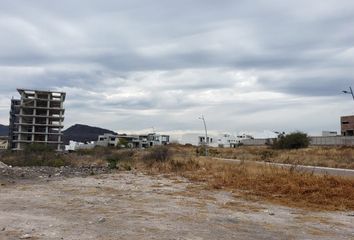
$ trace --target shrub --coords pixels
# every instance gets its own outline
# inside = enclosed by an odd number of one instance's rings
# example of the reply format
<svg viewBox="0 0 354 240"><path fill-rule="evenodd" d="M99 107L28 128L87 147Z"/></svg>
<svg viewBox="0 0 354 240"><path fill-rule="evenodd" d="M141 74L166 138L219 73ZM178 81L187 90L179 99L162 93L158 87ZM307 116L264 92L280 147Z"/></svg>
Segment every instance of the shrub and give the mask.
<svg viewBox="0 0 354 240"><path fill-rule="evenodd" d="M205 156L206 154L206 150L205 146L200 146L196 148L196 156ZM210 148L209 150L208 148L208 154L209 152Z"/></svg>
<svg viewBox="0 0 354 240"><path fill-rule="evenodd" d="M273 148L278 149L294 149L305 148L309 146L310 140L306 133L298 132L293 132L295 133L291 133L284 136L284 135L281 136L273 142Z"/></svg>
<svg viewBox="0 0 354 240"><path fill-rule="evenodd" d="M106 159L108 163L108 167L111 169L116 169L117 167L118 159L117 159L113 157L110 156L106 158Z"/></svg>
<svg viewBox="0 0 354 240"><path fill-rule="evenodd" d="M151 148L148 154L145 155L144 160L150 161L165 162L169 160L171 158L172 154L171 150L166 146L156 146L152 148Z"/></svg>
<svg viewBox="0 0 354 240"><path fill-rule="evenodd" d="M211 156L218 156L220 154L218 150L214 148L209 148L208 151L208 155Z"/></svg>
<svg viewBox="0 0 354 240"><path fill-rule="evenodd" d="M116 169L118 164L119 163L123 161L131 161L134 154L134 152L130 150L122 150L110 155L106 158L106 160L108 163L108 167L111 169ZM128 167L126 166L123 168L127 169Z"/></svg>
<svg viewBox="0 0 354 240"><path fill-rule="evenodd" d="M50 153L54 152L54 148L43 144L30 144L25 147L24 152L29 154L38 153Z"/></svg>
<svg viewBox="0 0 354 240"><path fill-rule="evenodd" d="M112 154L113 150L112 148L99 146L95 146L94 148L90 149L80 149L75 152L80 156L93 156L97 157L106 156Z"/></svg>
<svg viewBox="0 0 354 240"><path fill-rule="evenodd" d="M273 156L274 158L275 153L274 155L274 150L264 150L260 152L260 157L262 161L269 161Z"/></svg>
<svg viewBox="0 0 354 240"><path fill-rule="evenodd" d="M32 145L27 145L23 151L14 152L10 152L6 154L2 160L6 164L14 166L43 166L58 167L62 166L69 165L69 162L64 159L63 156L55 152L54 149L48 146L39 144L30 144Z"/></svg>
<svg viewBox="0 0 354 240"><path fill-rule="evenodd" d="M169 163L171 170L172 171L176 172L181 171L194 171L199 169L200 167L200 165L198 161L192 158L187 158L189 159L177 160L173 160L169 161Z"/></svg>
<svg viewBox="0 0 354 240"><path fill-rule="evenodd" d="M125 148L129 148L129 141L127 139L121 138L119 140L119 144L117 146L118 149Z"/></svg>
<svg viewBox="0 0 354 240"><path fill-rule="evenodd" d="M206 148L205 146L200 146L196 148L195 153L196 151L196 156L206 156L206 151L208 151L208 156L210 156L215 157L220 155L220 153L217 148L210 147Z"/></svg>

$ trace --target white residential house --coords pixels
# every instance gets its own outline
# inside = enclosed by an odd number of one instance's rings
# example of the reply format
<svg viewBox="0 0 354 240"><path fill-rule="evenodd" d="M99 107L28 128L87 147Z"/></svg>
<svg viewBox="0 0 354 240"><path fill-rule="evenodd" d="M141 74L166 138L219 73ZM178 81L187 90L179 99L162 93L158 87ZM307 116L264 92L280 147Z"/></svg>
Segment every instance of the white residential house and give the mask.
<svg viewBox="0 0 354 240"><path fill-rule="evenodd" d="M125 144L130 148L147 148L160 145L165 145L169 144L169 139L170 139L169 135L162 135L154 133L148 133L150 134L142 135L119 135L116 140L115 147L124 143Z"/></svg>
<svg viewBox="0 0 354 240"><path fill-rule="evenodd" d="M70 151L68 152L80 150L83 149L92 149L96 146L96 142L92 141L93 142L86 143L78 142L70 140L69 143L69 145L65 145L65 151Z"/></svg>
<svg viewBox="0 0 354 240"><path fill-rule="evenodd" d="M157 145L165 145L169 144L170 140L170 136L168 135L162 135L154 133L150 133L149 135L148 133L147 139L149 140L150 144L150 146L152 142L152 146Z"/></svg>
<svg viewBox="0 0 354 240"><path fill-rule="evenodd" d="M4 138L5 139L0 139L0 150L7 150L8 148L8 140Z"/></svg>
<svg viewBox="0 0 354 240"><path fill-rule="evenodd" d="M243 140L253 139L255 138L251 135L247 134L241 134L243 135L238 135L237 138L238 139L242 141Z"/></svg>
<svg viewBox="0 0 354 240"><path fill-rule="evenodd" d="M169 144L170 135L162 135L154 133L148 133L150 134L137 135L117 134L119 135L111 134L106 134L98 136L98 139L96 143L97 146L101 146L106 147L110 146L114 147L121 146L119 147L138 148L147 148L152 147L158 145L165 145Z"/></svg>
<svg viewBox="0 0 354 240"><path fill-rule="evenodd" d="M233 148L237 147L240 143L244 143L243 142L254 138L250 135L243 134L239 136L236 136L229 134L226 133L216 137L214 136L208 136L207 142L209 147L216 147ZM205 136L198 136L198 145L200 146L205 144Z"/></svg>
<svg viewBox="0 0 354 240"><path fill-rule="evenodd" d="M115 134L106 133L102 135L100 135L99 134L98 139L96 143L97 146L107 147L110 146L116 146L116 142L119 135Z"/></svg>
<svg viewBox="0 0 354 240"><path fill-rule="evenodd" d="M207 137L207 141L205 141L205 136L198 136L198 145L200 146L205 145L205 143L209 144L207 145L213 147L218 147L218 145L217 141L214 140L214 137L210 136Z"/></svg>
<svg viewBox="0 0 354 240"><path fill-rule="evenodd" d="M232 135L228 134L223 134L222 136L218 138L217 143L218 143L218 147L233 148L234 148L240 143L240 139Z"/></svg>
<svg viewBox="0 0 354 240"><path fill-rule="evenodd" d="M138 135L131 135L121 134L116 138L115 145L115 146L119 146L125 148L123 147L132 148L141 148L141 142Z"/></svg>

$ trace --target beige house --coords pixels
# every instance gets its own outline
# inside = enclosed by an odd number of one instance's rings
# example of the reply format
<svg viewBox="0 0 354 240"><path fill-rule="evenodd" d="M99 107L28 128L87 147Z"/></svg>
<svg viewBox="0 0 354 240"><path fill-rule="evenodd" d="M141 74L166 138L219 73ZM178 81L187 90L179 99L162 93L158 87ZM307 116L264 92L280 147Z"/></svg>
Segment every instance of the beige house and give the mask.
<svg viewBox="0 0 354 240"><path fill-rule="evenodd" d="M0 139L0 150L4 150L8 149L8 140Z"/></svg>

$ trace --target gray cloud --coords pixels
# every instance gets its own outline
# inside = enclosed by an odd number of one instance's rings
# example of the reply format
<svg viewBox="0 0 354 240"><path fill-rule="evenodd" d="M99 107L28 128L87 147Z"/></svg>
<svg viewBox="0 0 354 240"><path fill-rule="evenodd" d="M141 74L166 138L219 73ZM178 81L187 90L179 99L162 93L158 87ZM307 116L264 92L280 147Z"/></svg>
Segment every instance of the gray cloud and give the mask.
<svg viewBox="0 0 354 240"><path fill-rule="evenodd" d="M0 121L5 124L8 120L8 102L17 87L55 89L68 92L66 125L78 122L100 125L114 129L137 130L154 126L161 130L193 130L201 128L197 116L204 112L212 129L230 131L281 128L285 130L297 129L315 132L325 129L338 129L338 115L351 113L350 98L339 93L351 85L354 78L352 67L354 63L354 33L351 29L354 23L354 2L347 0L323 2L319 0L286 2L278 0L238 1L227 0L220 2L208 0L155 1L144 4L140 1L101 1L89 0L84 2L62 1L5 1L0 10L0 74L1 78ZM304 122L300 119L313 119Z"/></svg>

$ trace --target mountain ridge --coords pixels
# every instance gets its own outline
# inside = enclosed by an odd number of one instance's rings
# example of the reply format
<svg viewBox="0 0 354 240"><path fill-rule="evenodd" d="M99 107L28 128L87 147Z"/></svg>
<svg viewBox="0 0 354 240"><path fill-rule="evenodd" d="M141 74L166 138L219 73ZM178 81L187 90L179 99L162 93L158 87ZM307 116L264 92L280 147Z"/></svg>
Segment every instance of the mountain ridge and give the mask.
<svg viewBox="0 0 354 240"><path fill-rule="evenodd" d="M79 142L84 142L97 141L98 136L104 134L104 133L117 134L117 133L111 130L98 127L91 126L82 124L75 124L63 131L63 140L64 144L68 144L70 140L76 141Z"/></svg>
<svg viewBox="0 0 354 240"><path fill-rule="evenodd" d="M97 141L98 136L104 134L104 133L117 134L117 133L111 130L98 127L81 124L74 124L62 132L63 134L63 140L64 144L68 144L70 140L76 141L79 142L84 142ZM0 124L0 136L7 136L8 134L9 127L5 125Z"/></svg>
<svg viewBox="0 0 354 240"><path fill-rule="evenodd" d="M0 136L7 136L8 134L8 126L0 124Z"/></svg>

